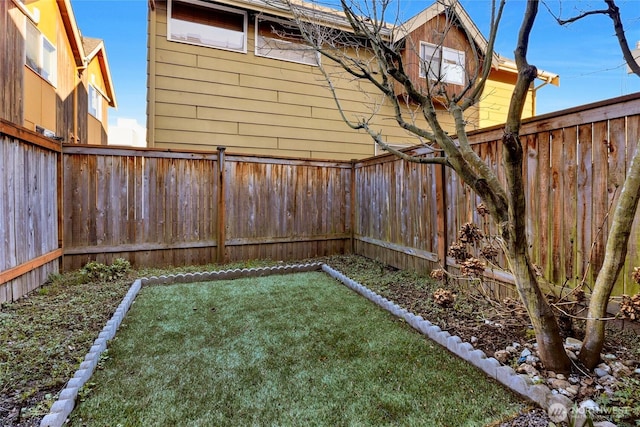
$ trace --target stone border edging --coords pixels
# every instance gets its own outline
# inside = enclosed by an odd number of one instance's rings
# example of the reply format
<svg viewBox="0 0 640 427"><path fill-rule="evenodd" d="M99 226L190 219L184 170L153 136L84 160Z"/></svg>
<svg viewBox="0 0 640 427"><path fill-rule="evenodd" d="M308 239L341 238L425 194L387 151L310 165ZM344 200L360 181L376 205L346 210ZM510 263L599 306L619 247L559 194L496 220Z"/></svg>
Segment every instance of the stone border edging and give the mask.
<svg viewBox="0 0 640 427"><path fill-rule="evenodd" d="M129 309L141 287L141 280L137 279L133 283L112 317L106 324L91 347L73 378L69 380L64 389L62 390L58 399L52 406L49 413L41 420L40 427L61 427L75 406L75 400L79 390L89 379L93 373L100 359L100 356L107 346L107 342L113 338L125 315Z"/></svg>
<svg viewBox="0 0 640 427"><path fill-rule="evenodd" d="M257 277L323 270L323 263L308 263L304 264L285 265L272 267L266 267L180 274L136 279L111 318L99 334L80 366L61 392L58 400L54 402L49 412L40 422L40 427L62 427L74 408L79 389L86 383L94 372L102 353L107 347L107 342L113 338L125 315L131 306L140 289L144 285L158 285L174 283L191 283L204 281L227 280L243 277Z"/></svg>
<svg viewBox="0 0 640 427"><path fill-rule="evenodd" d="M379 295L327 265L323 264L322 270L348 287L398 317L402 318L412 327L459 357L475 366L502 384L518 394L536 403L547 411L551 405L559 403L565 405L564 396L553 394L547 386L542 384L532 384L527 374L517 374L511 367L503 365L494 358L488 356L481 350L474 348L472 344L462 341L460 337L451 335L446 331L419 316L413 314L389 300Z"/></svg>

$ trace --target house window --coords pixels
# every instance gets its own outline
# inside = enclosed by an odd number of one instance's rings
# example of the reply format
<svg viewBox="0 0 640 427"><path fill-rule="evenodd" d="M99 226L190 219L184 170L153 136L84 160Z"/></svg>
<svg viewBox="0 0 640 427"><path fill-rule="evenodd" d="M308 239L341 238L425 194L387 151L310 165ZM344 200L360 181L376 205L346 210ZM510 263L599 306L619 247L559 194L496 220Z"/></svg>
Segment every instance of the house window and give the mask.
<svg viewBox="0 0 640 427"><path fill-rule="evenodd" d="M33 23L27 21L26 42L26 64L43 78L54 85L56 84L57 70L57 58L55 46L47 40Z"/></svg>
<svg viewBox="0 0 640 427"><path fill-rule="evenodd" d="M196 0L169 0L168 40L246 53L247 45L247 13L243 11Z"/></svg>
<svg viewBox="0 0 640 427"><path fill-rule="evenodd" d="M102 112L103 108L102 107L103 97L101 93L94 86L90 84L88 92L88 109L89 113L97 119L97 120L102 121Z"/></svg>
<svg viewBox="0 0 640 427"><path fill-rule="evenodd" d="M256 16L256 42L255 55L311 65L319 65L319 55L312 47L306 44L299 30L294 23L289 22L275 18L271 18Z"/></svg>
<svg viewBox="0 0 640 427"><path fill-rule="evenodd" d="M465 85L465 52L445 47L435 45L428 43L420 42L420 57L421 61L420 72L420 77L427 77L431 80L435 80L458 85Z"/></svg>

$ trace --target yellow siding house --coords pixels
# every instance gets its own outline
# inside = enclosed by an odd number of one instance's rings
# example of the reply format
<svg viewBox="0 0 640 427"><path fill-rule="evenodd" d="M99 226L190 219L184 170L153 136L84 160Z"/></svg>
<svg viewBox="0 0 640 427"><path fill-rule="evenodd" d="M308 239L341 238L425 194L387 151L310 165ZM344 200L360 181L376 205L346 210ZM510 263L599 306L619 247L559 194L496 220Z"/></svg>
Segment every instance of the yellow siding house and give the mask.
<svg viewBox="0 0 640 427"><path fill-rule="evenodd" d="M371 138L363 132L355 132L343 122L317 62L323 59L303 45L293 46L278 35L291 30L285 25L292 18L285 8L277 8L273 2L257 0L150 0L149 16L148 89L148 146L158 148L175 149L212 150L217 146L226 146L230 152L326 159L353 159L371 156L378 152ZM419 64L423 54L431 55L444 61L454 57L454 67L467 68L473 51L486 52L487 42L461 6L453 2L449 11L458 27L446 32L443 40L433 40L445 14L445 6L435 3L401 26L406 45L404 63L412 65L416 79L423 78ZM375 116L371 124L380 129L386 142L398 146L414 145L419 142L396 125L392 108L376 90L343 78L334 81L345 114L351 118ZM469 130L502 123L506 115L506 109L516 77L515 63L495 54L491 59L492 72L481 101L469 115ZM525 118L535 114L535 88L532 86ZM558 82L558 77L541 71L542 84ZM443 123L453 131L452 120L443 109L441 116ZM452 91L461 83L451 77L445 86ZM324 9L322 13L339 16L337 12ZM473 35L473 50L465 32ZM332 73L331 64L322 63Z"/></svg>
<svg viewBox="0 0 640 427"><path fill-rule="evenodd" d="M107 144L108 107L116 107L115 95L104 46L100 40L83 37L77 26L70 0L1 0L0 19L4 24L0 40L0 46L4 54L0 71L0 91L5 105L0 110L0 117L66 143Z"/></svg>

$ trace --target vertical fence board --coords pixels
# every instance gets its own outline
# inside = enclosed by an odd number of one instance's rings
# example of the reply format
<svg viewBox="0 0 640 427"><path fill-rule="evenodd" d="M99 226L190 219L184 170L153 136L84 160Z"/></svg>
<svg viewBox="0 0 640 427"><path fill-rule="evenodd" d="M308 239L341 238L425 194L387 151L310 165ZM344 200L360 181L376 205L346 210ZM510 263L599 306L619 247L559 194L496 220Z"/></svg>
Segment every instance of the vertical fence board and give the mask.
<svg viewBox="0 0 640 427"><path fill-rule="evenodd" d="M609 210L608 221L608 230L610 230L614 215L616 206L625 180L627 167L626 162L626 122L625 118L614 119L609 121L608 156L607 190L608 196L607 205ZM613 288L613 294L619 295L624 293L626 276L624 266Z"/></svg>
<svg viewBox="0 0 640 427"><path fill-rule="evenodd" d="M563 223L562 250L565 254L564 267L565 274L564 279L568 280L573 288L576 284L577 274L577 208L577 130L574 126L563 129L563 151L562 156L564 160L562 174L564 178L563 181L564 194L563 198L564 204L564 208L562 218Z"/></svg>
<svg viewBox="0 0 640 427"><path fill-rule="evenodd" d="M592 251L592 202L591 198L592 192L592 128L591 124L585 124L578 127L578 142L579 157L580 161L578 171L578 217L577 222L578 226L579 258L581 262L579 264L579 276L581 280L587 280L587 284L592 283L592 265L591 261Z"/></svg>
<svg viewBox="0 0 640 427"><path fill-rule="evenodd" d="M539 188L540 212L539 220L540 222L538 239L537 243L540 248L540 268L546 278L552 277L552 240L550 236L551 225L553 217L553 213L550 209L551 205L550 201L551 175L550 164L551 160L550 141L550 137L549 132L538 133L539 164L538 162Z"/></svg>
<svg viewBox="0 0 640 427"><path fill-rule="evenodd" d="M640 216L636 211L636 215L630 235L628 246L628 250L626 258L625 268L623 272L625 278L623 294L632 295L640 292L640 284L635 283L631 278L634 267L640 267ZM627 167L629 166L634 154L640 145L640 115L636 115L627 119L626 139L627 147Z"/></svg>
<svg viewBox="0 0 640 427"><path fill-rule="evenodd" d="M549 211L550 217L550 248L551 268L549 280L557 284L562 285L566 279L565 268L565 249L563 244L565 215L564 195L564 180L563 167L566 163L567 159L563 158L564 141L562 130L554 130L550 136L550 146L551 151L550 158L551 162L550 181L550 199L549 197L550 207Z"/></svg>
<svg viewBox="0 0 640 427"><path fill-rule="evenodd" d="M592 167L593 173L593 183L591 199L593 208L592 228L593 244L593 254L591 258L592 264L591 268L592 276L592 280L594 280L602 265L604 259L605 245L605 241L609 229L608 224L609 206L608 201L609 201L607 185L608 173L608 122L598 122L593 125L592 151L593 155Z"/></svg>

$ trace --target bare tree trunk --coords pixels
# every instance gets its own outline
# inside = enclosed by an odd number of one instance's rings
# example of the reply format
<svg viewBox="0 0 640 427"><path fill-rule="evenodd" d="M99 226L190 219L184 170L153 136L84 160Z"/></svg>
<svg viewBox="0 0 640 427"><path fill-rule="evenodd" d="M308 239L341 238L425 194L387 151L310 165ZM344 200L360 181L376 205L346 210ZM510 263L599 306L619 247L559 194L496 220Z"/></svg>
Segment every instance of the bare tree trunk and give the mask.
<svg viewBox="0 0 640 427"><path fill-rule="evenodd" d="M520 248L509 247L512 254L508 254L512 272L516 281L517 290L529 315L536 338L538 354L546 369L559 373L569 373L572 364L565 351L558 324L554 313L540 289L529 259L527 255L522 253ZM523 246L519 243L514 244L518 246Z"/></svg>
<svg viewBox="0 0 640 427"><path fill-rule="evenodd" d="M520 297L529 315L538 346L538 353L546 369L559 373L569 373L571 366L571 362L565 350L556 317L541 290L528 253L528 239L526 233L526 200L524 196L524 187L522 169L523 150L518 136L507 131L503 139L504 144L503 159L507 179L509 204L508 221L502 231L502 236L506 243L506 249L505 254L508 258L511 270L514 275L516 287Z"/></svg>
<svg viewBox="0 0 640 427"><path fill-rule="evenodd" d="M528 255L528 240L526 234L526 200L524 196L523 169L523 149L519 134L523 109L528 91L537 74L537 68L527 62L527 55L530 34L538 11L538 0L528 0L527 5L518 37L518 43L514 52L518 71L518 77L512 95L503 138L503 161L507 184L506 192L508 199L508 219L506 224L501 224L503 238L507 244L506 253L515 279L518 292L528 312L536 337L539 355L546 369L561 373L568 373L572 364L565 350L557 321L553 312L541 290Z"/></svg>
<svg viewBox="0 0 640 427"><path fill-rule="evenodd" d="M618 204L616 208L608 238L603 266L597 276L593 292L590 299L586 329L586 335L578 357L587 368L592 369L599 363L605 336L605 322L601 319L605 316L608 301L620 271L624 264L629 237L640 197L640 142L637 147L621 192Z"/></svg>

